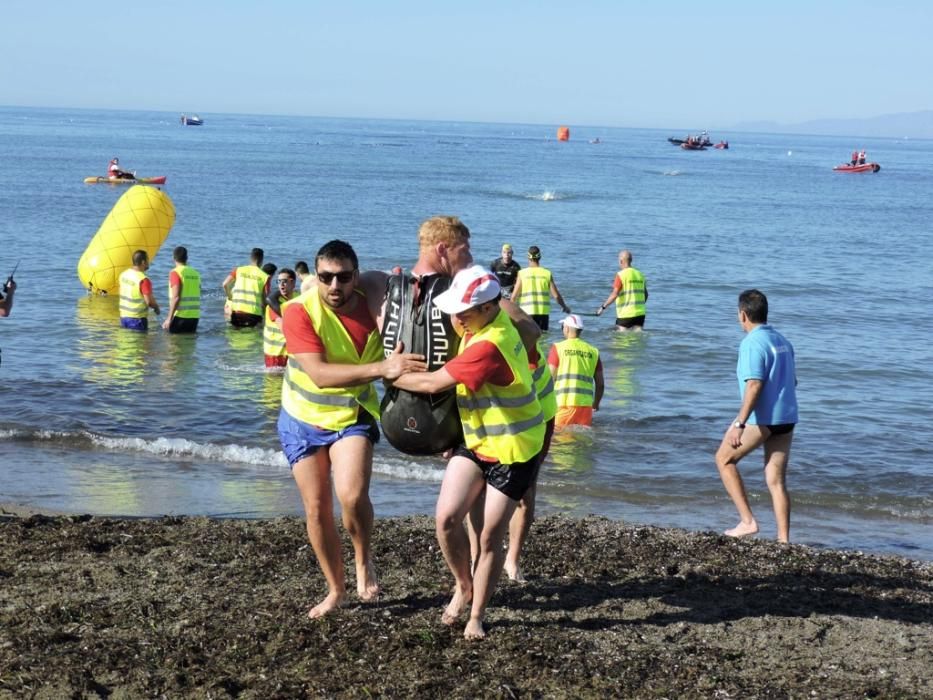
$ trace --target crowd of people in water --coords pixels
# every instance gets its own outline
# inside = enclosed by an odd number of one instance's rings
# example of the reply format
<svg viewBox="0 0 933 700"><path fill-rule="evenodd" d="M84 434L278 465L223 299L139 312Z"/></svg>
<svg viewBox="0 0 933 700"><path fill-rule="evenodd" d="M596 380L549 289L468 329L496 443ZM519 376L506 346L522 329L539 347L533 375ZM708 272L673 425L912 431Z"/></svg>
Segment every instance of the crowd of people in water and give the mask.
<svg viewBox="0 0 933 700"><path fill-rule="evenodd" d="M436 536L455 585L441 620L451 626L466 613L465 638L483 638L485 611L503 570L515 581L525 581L520 555L533 521L537 478L555 429L591 425L604 395L603 365L598 348L584 339L584 316L599 316L614 303L618 331L642 331L649 294L644 274L633 266L632 251L621 250L610 293L592 314L572 313L537 245L528 246L526 266L519 265L508 242L488 268L473 263L468 226L454 216L436 216L423 221L418 232L418 259L410 271L361 271L352 245L336 239L319 248L312 271L304 260L282 269L264 261L264 250L254 247L246 263L232 269L222 282L227 320L236 329L262 328L265 366L284 372L277 432L303 502L308 537L327 583L327 595L308 610L309 617L318 619L344 604L348 597L341 543L334 514L333 494L341 505L343 524L353 544L356 592L361 601L374 601L380 592L370 544L375 515L369 495L374 445L383 435L394 448L411 455L442 455L448 460L436 505ZM797 412L793 347L767 323L767 298L755 289L739 295L738 321L747 334L740 348L737 374L741 405L715 456L721 478L741 521L725 534L741 538L758 532L737 466L743 457L763 445L766 477L782 542L789 539L790 506L784 479ZM170 333L195 333L201 313L202 276L188 261L188 249L174 248L167 313L160 326ZM162 312L148 275L149 254L139 249L119 279L120 325L130 331L147 332L149 311ZM545 349L552 299L562 308L561 338ZM381 400L373 381L385 382Z"/></svg>

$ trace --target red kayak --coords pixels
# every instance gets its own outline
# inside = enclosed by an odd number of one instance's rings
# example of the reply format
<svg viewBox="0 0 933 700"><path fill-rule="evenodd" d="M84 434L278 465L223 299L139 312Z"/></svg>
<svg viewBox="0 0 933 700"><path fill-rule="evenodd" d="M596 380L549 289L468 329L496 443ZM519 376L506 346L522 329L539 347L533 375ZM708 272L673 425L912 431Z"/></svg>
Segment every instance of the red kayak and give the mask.
<svg viewBox="0 0 933 700"><path fill-rule="evenodd" d="M879 164L873 162L871 163L867 163L855 165L845 164L838 165L833 168L834 171L843 172L878 172L881 167Z"/></svg>

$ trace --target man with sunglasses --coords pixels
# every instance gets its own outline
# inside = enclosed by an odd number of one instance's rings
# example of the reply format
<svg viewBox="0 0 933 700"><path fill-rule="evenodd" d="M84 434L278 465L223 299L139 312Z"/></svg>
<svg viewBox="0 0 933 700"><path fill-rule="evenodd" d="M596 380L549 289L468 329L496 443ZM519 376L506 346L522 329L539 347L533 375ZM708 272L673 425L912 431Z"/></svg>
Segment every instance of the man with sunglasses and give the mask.
<svg viewBox="0 0 933 700"><path fill-rule="evenodd" d="M263 336L264 359L266 368L282 368L286 367L287 355L285 344L285 338L282 332L282 305L300 295L295 289L297 276L295 271L288 268L281 268L276 277L276 289L270 292L266 299L265 318Z"/></svg>
<svg viewBox="0 0 933 700"><path fill-rule="evenodd" d="M373 446L378 440L379 404L373 380L380 378L392 380L407 372L425 370L424 357L402 353L400 347L385 358L380 337L359 281L358 259L350 244L336 239L325 244L315 257L316 288L284 304L283 328L288 356L282 391L282 407L278 422L279 437L304 503L308 536L329 587L326 597L307 612L310 618L318 618L341 606L347 598L341 543L334 517L332 487L341 505L343 523L353 542L358 596L364 601L372 601L378 596L379 588L371 556L370 541L373 524L373 508L368 494L372 468Z"/></svg>
<svg viewBox="0 0 933 700"><path fill-rule="evenodd" d="M438 308L454 317L465 330L458 356L434 372L406 374L395 380L395 385L408 391L433 394L455 388L459 415L463 426L464 443L456 449L447 465L436 509L436 529L439 543L456 582L454 594L441 617L444 624L453 625L465 609L471 610L463 635L470 640L486 636L483 621L485 611L502 571L505 559L502 543L516 505L535 480L544 443L546 428L525 346L514 323L500 306L501 291L497 276L477 265L458 272L449 290L434 299ZM476 530L478 550L471 566L470 541L462 522L476 508L471 519Z"/></svg>

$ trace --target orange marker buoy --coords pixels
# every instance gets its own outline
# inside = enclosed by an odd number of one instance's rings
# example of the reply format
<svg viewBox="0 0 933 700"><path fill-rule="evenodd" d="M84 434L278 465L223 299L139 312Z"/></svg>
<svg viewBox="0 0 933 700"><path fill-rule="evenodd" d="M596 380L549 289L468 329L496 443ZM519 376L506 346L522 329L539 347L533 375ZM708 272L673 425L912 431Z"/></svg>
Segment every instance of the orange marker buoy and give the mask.
<svg viewBox="0 0 933 700"><path fill-rule="evenodd" d="M570 136L570 132L569 127L565 126L560 126L557 131L557 139L560 141L569 141Z"/></svg>

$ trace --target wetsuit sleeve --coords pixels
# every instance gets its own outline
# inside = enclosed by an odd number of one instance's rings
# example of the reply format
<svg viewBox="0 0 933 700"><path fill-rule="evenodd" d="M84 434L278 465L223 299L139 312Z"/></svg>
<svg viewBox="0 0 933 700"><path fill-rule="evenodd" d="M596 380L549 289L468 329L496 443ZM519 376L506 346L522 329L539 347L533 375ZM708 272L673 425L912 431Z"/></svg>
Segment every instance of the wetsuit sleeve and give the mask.
<svg viewBox="0 0 933 700"><path fill-rule="evenodd" d="M501 386L508 386L515 379L512 371L494 343L486 341L481 341L470 346L462 353L447 363L444 367L453 378L464 385L471 391L476 391L486 382Z"/></svg>
<svg viewBox="0 0 933 700"><path fill-rule="evenodd" d="M289 354L316 353L322 355L325 351L324 346L312 323L308 314L300 304L286 306L283 321L283 332L286 342L286 349Z"/></svg>

